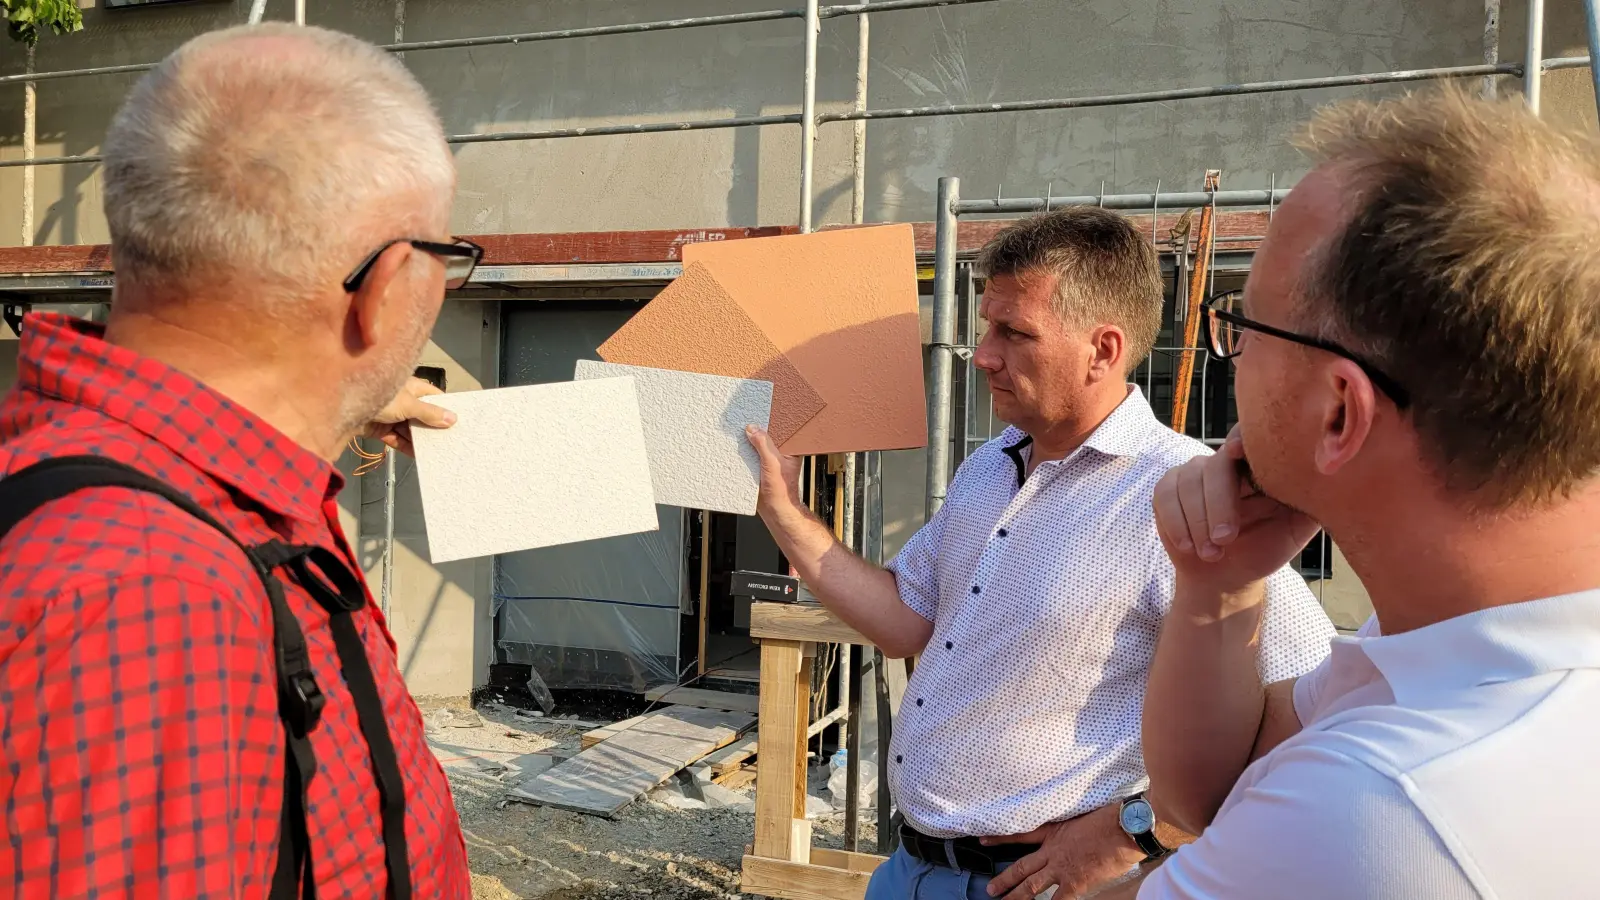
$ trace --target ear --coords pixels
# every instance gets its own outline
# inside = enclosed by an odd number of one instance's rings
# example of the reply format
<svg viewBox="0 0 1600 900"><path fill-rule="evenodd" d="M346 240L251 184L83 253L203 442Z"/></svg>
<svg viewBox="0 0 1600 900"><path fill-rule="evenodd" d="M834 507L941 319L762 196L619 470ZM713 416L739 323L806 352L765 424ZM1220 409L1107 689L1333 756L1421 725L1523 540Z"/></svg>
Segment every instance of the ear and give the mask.
<svg viewBox="0 0 1600 900"><path fill-rule="evenodd" d="M1091 382L1097 383L1110 378L1122 379L1124 368L1124 361L1127 351L1127 341L1125 333L1116 325L1102 325L1095 328L1089 335L1090 360L1088 376Z"/></svg>
<svg viewBox="0 0 1600 900"><path fill-rule="evenodd" d="M399 242L385 249L373 264L360 286L350 297L353 330L363 347L373 347L381 338L385 311L393 308L388 302L388 295L397 285L397 281L416 251L409 243Z"/></svg>
<svg viewBox="0 0 1600 900"><path fill-rule="evenodd" d="M1371 382L1355 363L1340 359L1326 369L1322 403L1322 430L1315 447L1315 462L1321 474L1332 475L1354 459L1363 447L1374 425L1377 412L1377 397Z"/></svg>

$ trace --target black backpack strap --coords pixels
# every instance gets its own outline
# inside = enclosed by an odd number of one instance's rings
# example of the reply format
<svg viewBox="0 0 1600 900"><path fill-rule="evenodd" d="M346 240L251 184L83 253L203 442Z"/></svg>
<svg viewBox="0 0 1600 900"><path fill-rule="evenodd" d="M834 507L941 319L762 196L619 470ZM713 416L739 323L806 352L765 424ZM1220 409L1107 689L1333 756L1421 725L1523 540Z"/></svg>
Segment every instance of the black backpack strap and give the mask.
<svg viewBox="0 0 1600 900"><path fill-rule="evenodd" d="M341 663L341 669L366 740L380 797L380 807L390 899L411 900L412 894L405 829L405 792L397 754L387 727L382 703L364 643L352 614L366 605L366 594L362 584L337 555L321 547L292 547L287 567L297 581L329 614L330 631Z"/></svg>
<svg viewBox="0 0 1600 900"><path fill-rule="evenodd" d="M280 847L272 882L271 900L292 900L301 895L296 883L303 885L305 900L313 900L315 893L306 820L305 789L317 769L308 734L317 726L325 700L314 678L304 635L286 600L281 582L271 573L283 560L271 558L277 551L246 546L233 533L182 492L128 465L99 456L60 457L33 464L0 480L0 539L40 507L81 490L99 487L122 487L160 496L227 537L241 549L268 593L271 610L280 717L284 721L287 744L284 805L280 825Z"/></svg>

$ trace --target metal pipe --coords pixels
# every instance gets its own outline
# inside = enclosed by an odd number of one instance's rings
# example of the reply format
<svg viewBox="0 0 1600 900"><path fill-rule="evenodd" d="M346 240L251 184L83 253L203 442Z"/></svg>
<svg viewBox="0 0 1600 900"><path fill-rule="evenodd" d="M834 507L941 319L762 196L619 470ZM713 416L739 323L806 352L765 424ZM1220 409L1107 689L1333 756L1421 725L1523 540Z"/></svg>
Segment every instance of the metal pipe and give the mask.
<svg viewBox="0 0 1600 900"><path fill-rule="evenodd" d="M1267 206L1282 202L1290 188L1266 190L1234 190L1211 193L1203 191L1132 194L1090 195L1043 198L994 198L979 200L961 201L955 204L954 210L957 215L980 213L1033 212L1081 205L1100 205L1107 209L1130 210L1150 209L1158 204L1163 207L1201 207L1210 205L1225 206Z"/></svg>
<svg viewBox="0 0 1600 900"><path fill-rule="evenodd" d="M1483 62L1488 65L1495 65L1499 63L1500 0L1484 0L1485 20L1483 35ZM1491 100L1496 99L1497 91L1495 76L1484 76L1481 94L1484 99Z"/></svg>
<svg viewBox="0 0 1600 900"><path fill-rule="evenodd" d="M22 146L22 161L34 163L36 154L37 126L37 88L35 82L24 83L24 100ZM34 210L36 199L36 166L28 165L23 169L22 200L22 246L32 246L34 242ZM35 49L30 45L26 51L26 72L32 73L35 61Z"/></svg>
<svg viewBox="0 0 1600 900"><path fill-rule="evenodd" d="M594 27L404 43L398 41L382 48L396 52L489 46L704 27L754 23L805 17L804 9L794 8L675 19ZM819 18L864 14L868 10L885 12L992 2L998 0L890 0L882 3L861 3L819 7ZM158 63L137 64L62 70L39 74L34 80L80 77L143 72L154 68ZM252 24L258 23L264 14L265 0L253 0L248 20ZM31 80L27 75L0 76L0 85Z"/></svg>
<svg viewBox="0 0 1600 900"><path fill-rule="evenodd" d="M769 10L632 23L510 34L386 44L383 49L398 52L467 48L653 32L704 27L755 23L804 17L804 11L799 9Z"/></svg>
<svg viewBox="0 0 1600 900"><path fill-rule="evenodd" d="M395 527L397 472L396 452L391 448L385 448L384 539L381 578L380 608L386 618L389 616L393 593L393 578L395 566Z"/></svg>
<svg viewBox="0 0 1600 900"><path fill-rule="evenodd" d="M1540 111L1542 87L1542 74L1544 70L1542 65L1544 17L1544 0L1529 0L1528 7L1527 41L1524 59L1524 95L1529 108L1537 115Z"/></svg>
<svg viewBox="0 0 1600 900"><path fill-rule="evenodd" d="M804 63L801 123L802 129L800 153L800 196L799 229L802 234L813 231L813 177L817 122L815 105L817 73L817 43L820 31L818 0L806 0L804 46Z"/></svg>
<svg viewBox="0 0 1600 900"><path fill-rule="evenodd" d="M1584 0L1587 25L1587 33L1589 52L1589 59L1594 60L1600 60L1600 0ZM1597 115L1600 115L1600 66L1591 66L1591 75L1597 107Z"/></svg>
<svg viewBox="0 0 1600 900"><path fill-rule="evenodd" d="M0 168L26 167L83 163L94 163L102 161L103 157L97 154L90 155L49 157L29 159L0 160Z"/></svg>
<svg viewBox="0 0 1600 900"><path fill-rule="evenodd" d="M295 24L305 26L305 19L306 5L305 0L295 0Z"/></svg>
<svg viewBox="0 0 1600 900"><path fill-rule="evenodd" d="M447 142L454 144L489 143L614 135L627 135L789 124L801 124L802 116L798 114L781 114L732 117L728 118L585 127L536 131L461 134L447 137Z"/></svg>
<svg viewBox="0 0 1600 900"><path fill-rule="evenodd" d="M1580 57L1560 57L1543 60L1540 66L1544 71L1548 71L1590 67L1591 56L1584 56Z"/></svg>
<svg viewBox="0 0 1600 900"><path fill-rule="evenodd" d="M862 669L866 656L866 647L859 650L846 644L844 650L848 667L848 683L849 705L845 724L846 736L846 787L847 795L844 826L844 844L847 851L854 852L859 849L861 740Z"/></svg>
<svg viewBox="0 0 1600 900"><path fill-rule="evenodd" d="M854 124L852 155L852 207L851 220L853 224L862 224L864 220L865 188L866 120L857 120ZM870 60L870 16L862 13L858 18L858 48L854 108L858 112L866 109Z"/></svg>
<svg viewBox="0 0 1600 900"><path fill-rule="evenodd" d="M1071 98L872 110L826 114L820 117L821 122L927 117L935 116L1104 107L1230 96L1473 77L1497 74L1522 75L1522 65L1504 62L1498 65L1477 65L1420 69L1173 89Z"/></svg>
<svg viewBox="0 0 1600 900"><path fill-rule="evenodd" d="M949 438L956 290L956 268L959 190L959 178L946 176L939 179L937 190L936 229L929 398L928 402L927 495L926 516L930 521L944 503L949 480L950 442Z"/></svg>

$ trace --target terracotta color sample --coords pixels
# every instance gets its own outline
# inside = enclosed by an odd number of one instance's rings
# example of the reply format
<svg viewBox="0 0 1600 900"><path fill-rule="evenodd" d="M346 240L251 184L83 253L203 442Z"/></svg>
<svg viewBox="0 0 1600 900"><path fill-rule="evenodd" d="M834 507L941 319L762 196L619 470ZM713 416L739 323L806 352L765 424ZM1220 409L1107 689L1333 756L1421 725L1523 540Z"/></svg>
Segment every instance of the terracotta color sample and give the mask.
<svg viewBox="0 0 1600 900"><path fill-rule="evenodd" d="M790 455L913 448L926 445L927 432L912 226L895 225L847 229L811 234L684 245L684 264L702 263L821 395L827 406L781 446Z"/></svg>
<svg viewBox="0 0 1600 900"><path fill-rule="evenodd" d="M687 265L682 275L664 289L597 350L603 360L613 363L773 382L774 390L769 432L781 446L825 406L822 397L702 265Z"/></svg>

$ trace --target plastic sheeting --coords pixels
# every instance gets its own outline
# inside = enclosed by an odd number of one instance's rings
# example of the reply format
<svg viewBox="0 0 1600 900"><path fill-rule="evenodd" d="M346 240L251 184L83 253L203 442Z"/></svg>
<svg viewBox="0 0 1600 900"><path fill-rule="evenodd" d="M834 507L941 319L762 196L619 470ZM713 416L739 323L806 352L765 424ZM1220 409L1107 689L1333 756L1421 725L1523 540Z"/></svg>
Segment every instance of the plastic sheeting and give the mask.
<svg viewBox="0 0 1600 900"><path fill-rule="evenodd" d="M494 607L498 626L498 645L502 661L531 665L539 680L552 689L614 689L641 692L653 685L677 682L680 632L687 595L685 562L686 514L679 508L657 506L660 530L498 556ZM571 380L577 358L597 359L594 349L630 317L631 309L540 306L507 307L504 320L505 366L502 383L507 386Z"/></svg>

